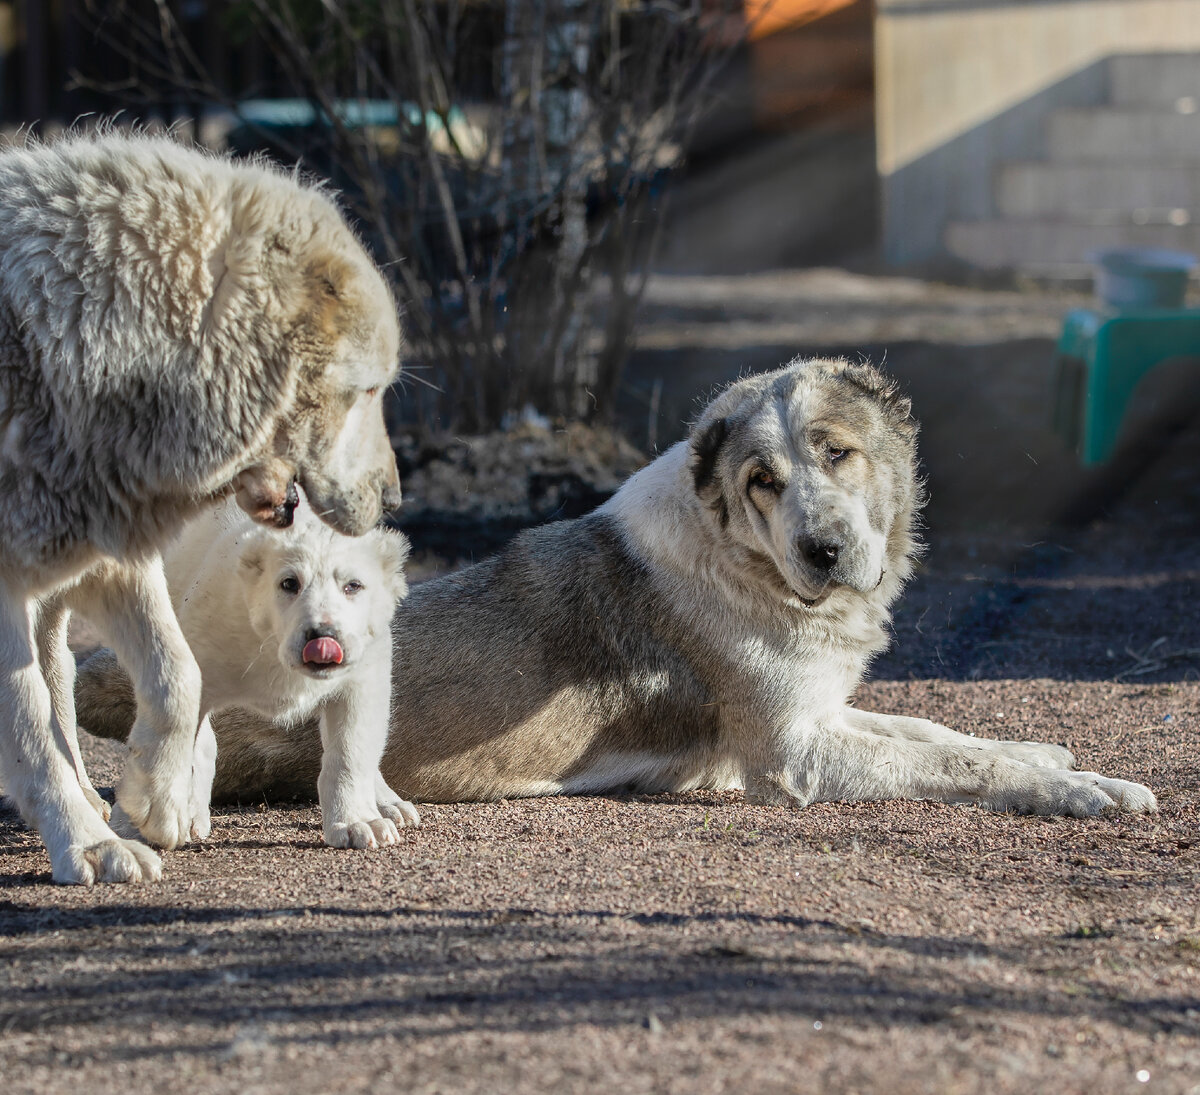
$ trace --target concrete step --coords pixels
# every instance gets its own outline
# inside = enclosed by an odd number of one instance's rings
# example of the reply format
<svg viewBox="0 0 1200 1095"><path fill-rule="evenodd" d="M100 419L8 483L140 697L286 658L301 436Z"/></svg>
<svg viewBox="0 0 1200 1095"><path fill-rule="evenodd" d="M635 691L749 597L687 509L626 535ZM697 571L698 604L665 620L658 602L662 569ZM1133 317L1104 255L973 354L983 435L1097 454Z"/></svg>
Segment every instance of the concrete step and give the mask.
<svg viewBox="0 0 1200 1095"><path fill-rule="evenodd" d="M1200 103L1200 54L1156 54L1117 56L1110 59L1109 77L1111 102L1119 106L1179 106L1181 100L1192 100L1194 110Z"/></svg>
<svg viewBox="0 0 1200 1095"><path fill-rule="evenodd" d="M1024 218L1051 217L1087 221L1130 222L1136 215L1140 220L1169 222L1179 209L1191 213L1191 220L1200 220L1200 163L1173 166L1147 163L1009 163L1002 166L997 178L996 197L998 212L1004 217Z"/></svg>
<svg viewBox="0 0 1200 1095"><path fill-rule="evenodd" d="M1122 109L1105 107L1062 109L1051 114L1046 135L1047 152L1051 161L1127 162L1131 160L1146 160L1171 163L1192 162L1200 163L1200 113L1190 114L1150 109Z"/></svg>
<svg viewBox="0 0 1200 1095"><path fill-rule="evenodd" d="M946 245L949 252L973 266L984 269L1016 269L1038 272L1087 264L1090 252L1111 247L1164 247L1200 254L1200 224L1102 225L1082 224L1043 220L1006 220L952 223L946 229Z"/></svg>

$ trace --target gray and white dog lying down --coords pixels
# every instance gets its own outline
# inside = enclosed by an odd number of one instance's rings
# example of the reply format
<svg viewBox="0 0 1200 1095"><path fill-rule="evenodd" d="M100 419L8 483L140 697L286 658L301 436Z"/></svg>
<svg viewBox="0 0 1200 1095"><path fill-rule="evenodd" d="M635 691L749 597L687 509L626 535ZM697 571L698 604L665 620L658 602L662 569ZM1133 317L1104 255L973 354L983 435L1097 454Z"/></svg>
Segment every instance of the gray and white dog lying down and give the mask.
<svg viewBox="0 0 1200 1095"><path fill-rule="evenodd" d="M871 713L849 705L869 658L884 647L890 607L913 567L915 518L922 500L909 402L875 368L841 361L796 361L781 370L736 381L706 408L688 437L632 477L604 506L586 517L525 532L499 554L463 571L416 586L394 619L393 710L382 775L399 793L419 801L466 801L631 788L648 791L744 786L750 801L804 805L815 801L925 798L1010 811L1081 816L1156 810L1155 796L1142 785L1071 770L1073 755L1059 746L968 737L923 719ZM239 710L216 719L219 754L215 783L216 798L312 795L322 752L315 722L286 729ZM133 719L129 688L112 659L102 654L83 665L78 682L80 723L95 733L122 737Z"/></svg>

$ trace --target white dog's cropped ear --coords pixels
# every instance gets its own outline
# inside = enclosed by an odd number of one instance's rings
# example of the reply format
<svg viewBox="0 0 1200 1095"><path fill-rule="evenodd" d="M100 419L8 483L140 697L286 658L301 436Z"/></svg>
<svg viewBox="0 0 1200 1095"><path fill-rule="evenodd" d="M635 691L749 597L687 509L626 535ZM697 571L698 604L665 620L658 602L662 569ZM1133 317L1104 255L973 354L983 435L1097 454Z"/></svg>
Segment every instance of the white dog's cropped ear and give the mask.
<svg viewBox="0 0 1200 1095"><path fill-rule="evenodd" d="M387 587L392 596L398 601L404 598L408 592L408 586L404 572L404 566L409 556L411 548L408 538L402 533L385 529L377 529L373 535L377 537L381 570Z"/></svg>
<svg viewBox="0 0 1200 1095"><path fill-rule="evenodd" d="M689 460L696 492L700 499L717 513L723 524L727 518L727 510L724 502L722 487L717 473L716 464L719 453L728 435L728 423L726 418L718 418L694 432L690 444Z"/></svg>

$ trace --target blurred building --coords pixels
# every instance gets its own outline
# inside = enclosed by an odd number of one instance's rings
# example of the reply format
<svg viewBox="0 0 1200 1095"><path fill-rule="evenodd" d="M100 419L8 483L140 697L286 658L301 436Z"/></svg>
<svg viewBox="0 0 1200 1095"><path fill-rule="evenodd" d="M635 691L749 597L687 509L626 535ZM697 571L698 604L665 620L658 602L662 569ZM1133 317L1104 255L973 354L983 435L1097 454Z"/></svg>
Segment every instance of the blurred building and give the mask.
<svg viewBox="0 0 1200 1095"><path fill-rule="evenodd" d="M882 187L883 254L889 262L905 264L957 260L977 268L1069 275L1096 249L1113 246L1165 246L1200 252L1200 4L1195 0L876 0L876 109L877 161Z"/></svg>

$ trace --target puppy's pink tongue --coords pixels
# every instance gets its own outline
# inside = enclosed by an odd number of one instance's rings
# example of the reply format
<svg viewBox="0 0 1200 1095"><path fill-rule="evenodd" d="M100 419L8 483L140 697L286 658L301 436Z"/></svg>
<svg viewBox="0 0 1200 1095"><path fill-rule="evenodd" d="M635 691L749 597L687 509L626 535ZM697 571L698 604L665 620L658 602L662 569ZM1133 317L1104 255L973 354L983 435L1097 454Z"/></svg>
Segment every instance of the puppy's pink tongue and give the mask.
<svg viewBox="0 0 1200 1095"><path fill-rule="evenodd" d="M339 643L331 637L320 637L309 641L305 646L302 653L303 660L307 663L312 663L321 665L340 664L343 659L343 651Z"/></svg>

